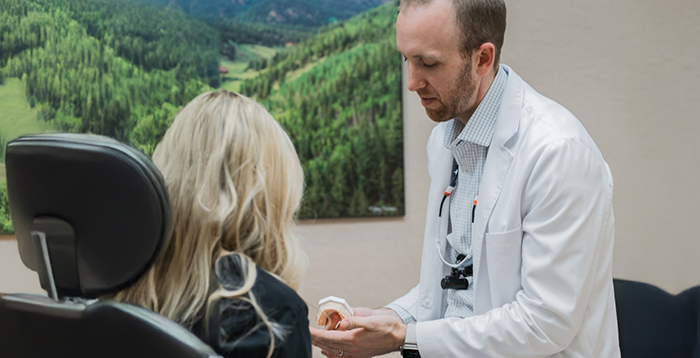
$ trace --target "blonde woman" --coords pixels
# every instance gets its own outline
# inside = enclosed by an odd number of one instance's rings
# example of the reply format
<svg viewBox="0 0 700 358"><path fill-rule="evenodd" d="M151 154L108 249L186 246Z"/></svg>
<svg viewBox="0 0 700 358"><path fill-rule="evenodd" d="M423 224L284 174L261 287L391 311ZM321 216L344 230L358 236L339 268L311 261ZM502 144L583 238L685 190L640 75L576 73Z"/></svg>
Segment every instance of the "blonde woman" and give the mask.
<svg viewBox="0 0 700 358"><path fill-rule="evenodd" d="M306 261L298 240L292 232L294 216L301 200L303 188L303 172L293 145L284 130L261 105L242 95L222 90L200 95L184 107L178 114L154 153L153 160L164 176L171 202L173 217L173 231L164 253L144 277L116 296L115 300L142 305L190 329L225 357L312 357L306 305L296 292Z"/></svg>

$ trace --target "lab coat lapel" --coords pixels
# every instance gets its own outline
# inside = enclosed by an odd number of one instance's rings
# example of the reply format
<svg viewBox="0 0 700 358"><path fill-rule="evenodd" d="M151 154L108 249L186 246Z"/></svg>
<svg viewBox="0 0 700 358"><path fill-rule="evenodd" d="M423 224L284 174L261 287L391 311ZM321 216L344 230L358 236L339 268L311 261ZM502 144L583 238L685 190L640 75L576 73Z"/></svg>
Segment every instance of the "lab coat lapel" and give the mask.
<svg viewBox="0 0 700 358"><path fill-rule="evenodd" d="M442 314L442 305L444 291L440 286L440 281L444 276L444 266L437 255L436 248L438 226L440 226L440 233L446 233L449 214L449 201L445 202L442 212L443 221L438 219L438 213L445 188L450 184L452 167L454 159L451 152L442 144L446 126L444 122L435 127L435 134L431 139L435 141L429 144L430 149L429 156L431 182L428 209L426 216L426 229L422 257L421 281L417 311L418 321L424 321L438 319Z"/></svg>
<svg viewBox="0 0 700 358"><path fill-rule="evenodd" d="M474 274L474 314L482 314L491 309L490 288L486 266L482 256L484 240L488 222L494 207L502 192L504 183L511 166L513 155L508 146L508 142L517 132L519 125L521 108L523 104L524 86L522 79L507 66L503 66L509 74L505 90L502 97L492 142L489 148L481 181L474 223L472 227L472 235Z"/></svg>

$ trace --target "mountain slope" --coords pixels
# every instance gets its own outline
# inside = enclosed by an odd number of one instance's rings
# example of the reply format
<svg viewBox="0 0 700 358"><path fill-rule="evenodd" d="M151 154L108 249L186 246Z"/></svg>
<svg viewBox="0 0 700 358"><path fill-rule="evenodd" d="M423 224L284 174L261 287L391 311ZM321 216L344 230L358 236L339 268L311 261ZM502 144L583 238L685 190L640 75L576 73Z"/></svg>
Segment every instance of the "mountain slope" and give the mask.
<svg viewBox="0 0 700 358"><path fill-rule="evenodd" d="M314 27L324 26L335 21L344 20L388 2L392 0L138 0L142 2L154 3L182 9L193 17L214 24L216 19L236 19L242 21L260 23L294 25Z"/></svg>
<svg viewBox="0 0 700 358"><path fill-rule="evenodd" d="M320 33L286 52L281 52L274 56L267 70L262 71L258 77L244 81L240 92L254 97L266 106L288 132L297 150L305 172L306 190L301 212L301 218L385 215L403 215L403 157L401 91L401 65L399 55L395 48L395 4L386 4L350 19L326 28Z"/></svg>
<svg viewBox="0 0 700 358"><path fill-rule="evenodd" d="M36 116L50 123L58 130L96 133L110 136L129 142L150 153L177 109L202 91L211 79L218 81L218 32L205 24L188 18L183 12L141 5L125 0L0 0L0 68L6 76L20 78L26 86L27 100L41 109Z"/></svg>
<svg viewBox="0 0 700 358"><path fill-rule="evenodd" d="M294 25L301 25L317 27L326 25L340 20L344 20L381 5L391 0L262 0L238 16L241 21L283 24Z"/></svg>
<svg viewBox="0 0 700 358"><path fill-rule="evenodd" d="M203 20L208 20L220 18L232 19L244 12L262 0L138 0L140 1L164 5L170 7L177 7L185 11L192 17Z"/></svg>

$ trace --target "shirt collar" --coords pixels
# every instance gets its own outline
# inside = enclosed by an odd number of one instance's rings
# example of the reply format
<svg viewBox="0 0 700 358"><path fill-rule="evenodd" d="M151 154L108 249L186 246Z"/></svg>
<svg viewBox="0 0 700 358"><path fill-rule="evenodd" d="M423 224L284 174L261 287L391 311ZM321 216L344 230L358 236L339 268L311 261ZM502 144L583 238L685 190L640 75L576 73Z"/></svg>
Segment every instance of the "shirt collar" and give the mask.
<svg viewBox="0 0 700 358"><path fill-rule="evenodd" d="M499 69L495 78L486 94L478 106L476 110L465 125L455 119L450 120L447 124L444 139L444 144L447 149L453 150L465 142L469 142L486 147L490 146L492 139L502 95L504 91L508 76L507 72L502 65L499 65Z"/></svg>

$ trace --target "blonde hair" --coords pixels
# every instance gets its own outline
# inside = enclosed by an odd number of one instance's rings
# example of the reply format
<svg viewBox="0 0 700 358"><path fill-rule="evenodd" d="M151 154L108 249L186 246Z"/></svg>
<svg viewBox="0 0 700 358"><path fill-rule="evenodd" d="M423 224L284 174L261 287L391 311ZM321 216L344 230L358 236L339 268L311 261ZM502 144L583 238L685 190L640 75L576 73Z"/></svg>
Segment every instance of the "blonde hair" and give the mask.
<svg viewBox="0 0 700 358"><path fill-rule="evenodd" d="M204 308L221 297L240 298L252 304L272 333L274 329L255 302L251 289L255 279L255 264L297 290L307 260L293 231L294 216L302 198L303 186L303 172L296 152L287 134L262 105L242 95L223 90L202 94L189 103L179 112L154 153L153 160L164 176L172 207L173 230L170 240L154 266L136 283L116 295L115 300L139 304L187 327L200 318ZM210 295L209 287L212 269L216 259L230 253L237 253L243 258L241 271L245 276L243 286L233 291L222 288ZM248 299L241 298L248 293Z"/></svg>

